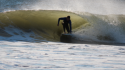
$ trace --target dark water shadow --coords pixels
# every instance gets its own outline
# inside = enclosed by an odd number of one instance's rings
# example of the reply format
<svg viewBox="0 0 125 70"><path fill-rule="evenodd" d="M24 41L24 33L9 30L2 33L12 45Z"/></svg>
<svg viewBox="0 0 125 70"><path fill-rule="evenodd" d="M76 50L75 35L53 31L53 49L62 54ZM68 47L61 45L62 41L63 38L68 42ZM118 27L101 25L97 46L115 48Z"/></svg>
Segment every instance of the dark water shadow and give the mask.
<svg viewBox="0 0 125 70"><path fill-rule="evenodd" d="M100 45L108 45L121 46L125 46L125 43L119 43L110 41L106 41L102 42L101 41L99 42L93 41L89 41L79 40L70 35L62 35L60 38L60 42L74 44L87 44Z"/></svg>

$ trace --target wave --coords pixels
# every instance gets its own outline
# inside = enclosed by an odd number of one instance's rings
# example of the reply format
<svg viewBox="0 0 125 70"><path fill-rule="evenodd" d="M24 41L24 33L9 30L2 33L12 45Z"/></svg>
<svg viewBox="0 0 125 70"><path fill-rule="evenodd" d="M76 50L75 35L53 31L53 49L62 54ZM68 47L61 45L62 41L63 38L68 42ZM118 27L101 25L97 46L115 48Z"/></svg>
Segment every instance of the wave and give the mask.
<svg viewBox="0 0 125 70"><path fill-rule="evenodd" d="M94 42L100 43L98 42L105 43L103 42L114 43L125 43L124 39L125 37L125 13L125 9L123 8L125 5L123 0L102 0L104 1L96 0L74 0L70 1L64 0L19 0L0 0L0 40L8 40L12 41L16 40L31 41L35 42L36 41L60 41L60 37L65 42L77 43L84 42L91 42L96 43ZM59 17L67 17L65 16L70 15L73 23L73 33L71 37L69 39L61 35L63 32L62 26L57 27L57 21Z"/></svg>
<svg viewBox="0 0 125 70"><path fill-rule="evenodd" d="M51 11L53 10L49 11L45 10L37 11L25 11L19 10L21 11L15 11L3 13L0 13L0 32L1 30L0 36L2 36L2 38L0 39L7 40L25 40L27 39L28 41L32 39L32 40L47 41L59 41L60 39L60 35L62 34L63 30L61 24L61 22L59 27L57 26L58 20L58 18L63 17L67 17L65 16L69 15L71 16L72 24L73 29L74 29L88 22L81 17L75 14L70 12L60 11Z"/></svg>
<svg viewBox="0 0 125 70"><path fill-rule="evenodd" d="M21 40L26 41L32 41L34 42L39 41L37 42L46 41L56 41L60 42L60 41L64 42L77 43L125 43L125 22L125 16L123 15L99 15L82 12L78 14L77 14L70 12L63 11L49 10L42 10L38 11L30 10L28 11L21 10L17 11L13 11L4 13L0 13L0 36L1 40L17 41ZM67 38L66 36L61 36L61 35L63 32L61 22L59 28L57 25L58 18L63 17L67 17L65 16L70 15L71 17L73 30L73 34Z"/></svg>

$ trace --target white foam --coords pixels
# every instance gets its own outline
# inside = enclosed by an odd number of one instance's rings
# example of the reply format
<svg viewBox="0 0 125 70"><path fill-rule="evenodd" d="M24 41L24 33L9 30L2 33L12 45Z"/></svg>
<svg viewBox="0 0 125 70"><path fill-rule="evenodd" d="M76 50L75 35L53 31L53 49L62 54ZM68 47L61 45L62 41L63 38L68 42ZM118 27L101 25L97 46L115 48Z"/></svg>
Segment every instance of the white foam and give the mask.
<svg viewBox="0 0 125 70"><path fill-rule="evenodd" d="M124 52L125 48L122 46L104 45L100 45L82 44L73 44L61 43L49 42L47 43L43 42L39 43L25 42L16 42L0 41L0 50L1 48L0 54L1 52L0 61L0 69L18 70L23 69L28 69L32 70L37 69L47 69L62 70L60 69L67 70L80 70L84 69L88 70L91 69L89 70L97 69L95 70L102 69L100 70L111 69L125 69L124 64L125 62L124 57L125 59Z"/></svg>
<svg viewBox="0 0 125 70"><path fill-rule="evenodd" d="M82 27L81 28L74 32L75 37L81 40L90 41L102 42L105 41L121 43L125 43L125 36L124 29L120 26L123 25L117 18L117 16L106 16L106 19L105 16L99 17L101 16L93 15L89 14L91 15L86 15L82 14L84 15L79 14L84 18L88 20L87 21L89 22L89 24L85 24L87 25ZM107 38L108 38L107 41L106 38ZM111 40L108 40L109 38ZM101 40L100 38L101 36ZM104 39L102 39L103 37Z"/></svg>
<svg viewBox="0 0 125 70"><path fill-rule="evenodd" d="M22 30L19 28L14 27L14 26L11 25L6 27L5 26L4 31L11 35L11 37L7 37L1 36L0 37L1 42L2 40L6 40L9 41L7 40L12 41L34 41L38 40L34 38L35 37L39 37L42 38L42 37L38 35L31 31L32 32L26 32ZM44 40L46 39L42 40L42 41L46 41ZM33 36L33 39L32 37L30 36ZM16 34L15 35L15 33L16 33Z"/></svg>

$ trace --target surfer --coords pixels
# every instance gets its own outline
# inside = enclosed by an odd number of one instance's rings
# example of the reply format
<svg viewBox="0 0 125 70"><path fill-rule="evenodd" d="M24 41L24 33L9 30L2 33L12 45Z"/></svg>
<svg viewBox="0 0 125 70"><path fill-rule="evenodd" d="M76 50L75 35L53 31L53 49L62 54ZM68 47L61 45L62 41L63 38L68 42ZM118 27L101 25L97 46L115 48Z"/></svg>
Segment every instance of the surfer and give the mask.
<svg viewBox="0 0 125 70"><path fill-rule="evenodd" d="M57 26L59 26L60 19L61 20L63 20L62 24L63 26L64 33L66 33L65 30L66 29L68 33L71 33L72 32L72 28L71 23L70 16L66 16L68 17L59 18L58 21L58 22ZM70 25L70 30L69 28Z"/></svg>

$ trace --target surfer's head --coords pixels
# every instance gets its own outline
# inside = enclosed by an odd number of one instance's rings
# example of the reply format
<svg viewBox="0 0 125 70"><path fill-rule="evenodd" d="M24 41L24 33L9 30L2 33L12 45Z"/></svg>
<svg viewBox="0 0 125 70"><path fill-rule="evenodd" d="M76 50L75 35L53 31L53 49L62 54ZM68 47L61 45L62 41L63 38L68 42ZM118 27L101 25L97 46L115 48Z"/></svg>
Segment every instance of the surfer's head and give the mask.
<svg viewBox="0 0 125 70"><path fill-rule="evenodd" d="M70 16L67 16L67 20L70 20Z"/></svg>

